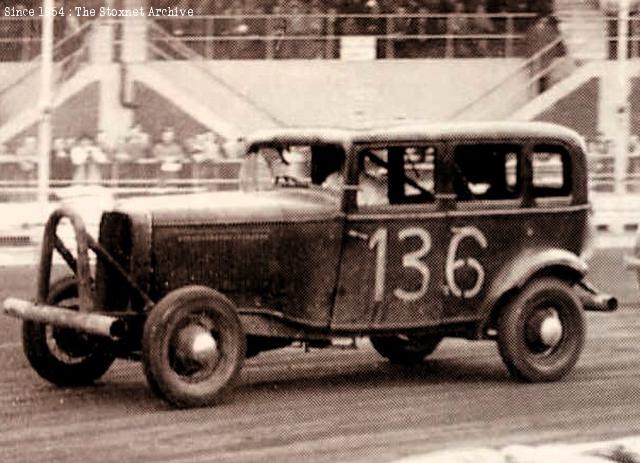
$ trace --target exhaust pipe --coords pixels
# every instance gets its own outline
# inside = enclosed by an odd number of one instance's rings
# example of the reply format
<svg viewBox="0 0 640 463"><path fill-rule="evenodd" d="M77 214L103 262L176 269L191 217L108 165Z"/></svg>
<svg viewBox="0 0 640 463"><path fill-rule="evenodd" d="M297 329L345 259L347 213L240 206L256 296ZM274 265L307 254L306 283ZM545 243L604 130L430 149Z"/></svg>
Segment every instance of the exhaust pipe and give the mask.
<svg viewBox="0 0 640 463"><path fill-rule="evenodd" d="M589 311L612 312L618 309L618 300L614 296L600 292L589 283L585 281L582 281L577 285L585 291L580 292L579 297L583 305L585 310Z"/></svg>
<svg viewBox="0 0 640 463"><path fill-rule="evenodd" d="M580 297L583 304L585 310L590 311L612 312L618 309L618 300L614 297L610 295L606 294L600 294L594 295L586 294Z"/></svg>
<svg viewBox="0 0 640 463"><path fill-rule="evenodd" d="M3 312L8 315L18 318L73 329L85 333L110 338L116 340L124 336L126 329L126 325L124 321L118 318L100 314L90 313L82 313L74 310L57 307L55 306L35 304L29 301L15 298L7 298L4 302L4 307Z"/></svg>

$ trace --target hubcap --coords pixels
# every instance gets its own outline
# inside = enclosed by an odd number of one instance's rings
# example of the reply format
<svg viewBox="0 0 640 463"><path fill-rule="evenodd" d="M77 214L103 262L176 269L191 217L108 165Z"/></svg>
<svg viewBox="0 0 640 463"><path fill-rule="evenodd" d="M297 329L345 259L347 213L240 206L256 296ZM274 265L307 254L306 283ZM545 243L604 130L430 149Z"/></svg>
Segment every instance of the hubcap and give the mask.
<svg viewBox="0 0 640 463"><path fill-rule="evenodd" d="M540 353L546 352L558 345L562 339L563 335L563 325L556 309L552 308L546 308L539 310L530 317L526 326L526 335L527 343L532 351Z"/></svg>
<svg viewBox="0 0 640 463"><path fill-rule="evenodd" d="M557 314L550 316L546 317L542 322L540 326L540 339L546 346L552 347L556 345L561 340L563 332L562 324Z"/></svg>
<svg viewBox="0 0 640 463"><path fill-rule="evenodd" d="M192 360L201 363L206 359L214 355L217 349L217 344L213 336L203 327L195 325L189 325L180 331L178 335L176 349L176 356L182 360Z"/></svg>
<svg viewBox="0 0 640 463"><path fill-rule="evenodd" d="M201 374L214 369L220 359L218 344L211 332L201 325L191 324L183 328L178 332L174 342L174 368L177 373L186 376L191 376Z"/></svg>

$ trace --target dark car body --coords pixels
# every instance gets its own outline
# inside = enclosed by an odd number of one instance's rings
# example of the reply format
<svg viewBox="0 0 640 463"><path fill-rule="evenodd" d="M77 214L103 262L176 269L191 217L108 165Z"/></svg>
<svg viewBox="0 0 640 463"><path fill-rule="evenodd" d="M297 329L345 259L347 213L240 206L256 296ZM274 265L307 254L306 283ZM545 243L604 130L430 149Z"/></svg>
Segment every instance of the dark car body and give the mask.
<svg viewBox="0 0 640 463"><path fill-rule="evenodd" d="M387 145L439 144L445 155L437 158L440 182L436 187L434 202L357 207L354 189L345 189L343 197L332 196L313 188L287 188L254 192L223 192L133 200L120 206L119 211L105 214L100 235L107 251L127 256L124 266L132 269L154 301L172 290L188 284L204 284L225 293L251 321L257 335L281 335L271 322L262 324L260 319L346 334L392 329L420 329L447 324L465 324L469 334L480 335L490 313L502 295L526 282L533 274L554 268L579 280L587 269L579 257L587 237L589 206L587 198L585 157L582 141L571 131L541 124L498 124L375 131L355 134L296 130L259 134L248 142L251 146L307 144L342 146L350 162L347 167L351 182L356 185L356 153L362 146ZM566 178L573 188L557 196L536 197L533 190L523 187L518 197L494 200L456 201L452 181L450 153L458 144L490 143L521 146L523 159L535 145L548 144L560 148L567 155ZM417 301L394 297L394 288L410 292L420 277L420 269L404 267L400 260L425 242L417 235L398 240L400 232L415 229L427 231L430 237L429 250L423 258L429 272L428 289ZM385 230L389 240L386 262L386 289L381 299L374 297L376 255L363 235L370 237L378 230ZM472 289L478 278L475 270L453 269L446 258L457 260L474 259L483 267L483 281L478 292L461 294L459 289ZM110 290L108 278L96 278L106 286L100 307L123 310L128 304L121 291ZM106 295L117 293L121 304L114 306ZM531 167L521 162L522 176L526 178ZM131 242L131 249L120 249L123 243Z"/></svg>

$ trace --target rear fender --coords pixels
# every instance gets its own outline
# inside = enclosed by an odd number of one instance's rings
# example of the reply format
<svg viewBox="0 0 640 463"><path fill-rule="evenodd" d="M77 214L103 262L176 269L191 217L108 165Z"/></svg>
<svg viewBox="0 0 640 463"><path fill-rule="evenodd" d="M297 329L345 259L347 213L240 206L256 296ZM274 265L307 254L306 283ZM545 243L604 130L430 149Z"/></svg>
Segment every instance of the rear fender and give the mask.
<svg viewBox="0 0 640 463"><path fill-rule="evenodd" d="M541 276L554 276L566 281L574 283L583 279L587 272L588 268L587 264L575 254L563 249L552 248L541 250L531 250L520 253L506 263L494 279L480 312L483 321L479 327L478 337L483 337L486 329L494 324L500 309L506 303L533 278Z"/></svg>

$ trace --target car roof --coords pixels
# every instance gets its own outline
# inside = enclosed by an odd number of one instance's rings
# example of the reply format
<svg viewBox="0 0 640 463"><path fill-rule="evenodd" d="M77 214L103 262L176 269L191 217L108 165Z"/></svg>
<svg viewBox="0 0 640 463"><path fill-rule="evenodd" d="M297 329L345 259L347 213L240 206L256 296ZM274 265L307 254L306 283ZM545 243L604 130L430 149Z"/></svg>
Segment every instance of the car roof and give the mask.
<svg viewBox="0 0 640 463"><path fill-rule="evenodd" d="M566 127L557 124L542 122L463 122L459 123L387 125L383 127L360 129L308 128L294 128L272 129L256 132L247 138L249 146L259 145L300 144L331 144L391 142L402 142L426 140L494 140L498 141L514 139L546 139L563 141L569 144L580 146L584 148L584 141L578 133Z"/></svg>

